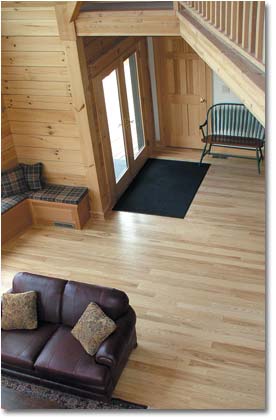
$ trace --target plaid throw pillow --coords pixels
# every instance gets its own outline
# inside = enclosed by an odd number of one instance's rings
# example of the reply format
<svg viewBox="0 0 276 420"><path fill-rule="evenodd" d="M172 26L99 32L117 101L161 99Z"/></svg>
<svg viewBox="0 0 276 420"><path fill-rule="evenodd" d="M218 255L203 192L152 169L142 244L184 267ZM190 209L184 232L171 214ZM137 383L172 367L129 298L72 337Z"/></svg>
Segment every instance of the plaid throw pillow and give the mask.
<svg viewBox="0 0 276 420"><path fill-rule="evenodd" d="M4 197L3 198L18 194L28 191L28 187L25 180L23 171L21 167L17 166L17 167L10 169L1 173L1 197Z"/></svg>
<svg viewBox="0 0 276 420"><path fill-rule="evenodd" d="M43 188L42 179L42 163L37 163L32 165L24 164L20 164L20 167L23 169L25 180L29 189L32 190L39 190Z"/></svg>

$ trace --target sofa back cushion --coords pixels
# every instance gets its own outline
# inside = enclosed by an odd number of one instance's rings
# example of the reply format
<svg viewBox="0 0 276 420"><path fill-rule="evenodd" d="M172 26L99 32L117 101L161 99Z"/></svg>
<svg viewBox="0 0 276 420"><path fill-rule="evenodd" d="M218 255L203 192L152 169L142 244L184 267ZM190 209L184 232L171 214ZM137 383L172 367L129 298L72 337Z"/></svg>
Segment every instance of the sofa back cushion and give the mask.
<svg viewBox="0 0 276 420"><path fill-rule="evenodd" d="M37 291L38 316L39 321L55 323L61 323L61 304L63 291L67 282L64 280L22 272L21 273L17 273L13 280L13 287L12 291L15 293L20 293L30 291Z"/></svg>
<svg viewBox="0 0 276 420"><path fill-rule="evenodd" d="M68 326L72 327L76 324L87 307L89 303L93 302L97 304L104 312L107 315L114 321L127 312L129 305L129 301L127 296L124 292L114 289L82 283L70 281L68 281L64 289L62 307L62 323Z"/></svg>

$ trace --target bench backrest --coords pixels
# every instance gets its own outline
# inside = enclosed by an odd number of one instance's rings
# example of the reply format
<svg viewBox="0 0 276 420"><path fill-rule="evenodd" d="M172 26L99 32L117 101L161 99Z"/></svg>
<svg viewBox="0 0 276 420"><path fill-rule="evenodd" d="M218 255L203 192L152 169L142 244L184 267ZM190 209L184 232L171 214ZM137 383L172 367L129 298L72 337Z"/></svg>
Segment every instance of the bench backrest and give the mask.
<svg viewBox="0 0 276 420"><path fill-rule="evenodd" d="M207 115L207 135L227 135L237 137L248 137L263 140L265 139L265 129L261 124L243 104L232 103L219 103L221 104L216 104L209 108Z"/></svg>

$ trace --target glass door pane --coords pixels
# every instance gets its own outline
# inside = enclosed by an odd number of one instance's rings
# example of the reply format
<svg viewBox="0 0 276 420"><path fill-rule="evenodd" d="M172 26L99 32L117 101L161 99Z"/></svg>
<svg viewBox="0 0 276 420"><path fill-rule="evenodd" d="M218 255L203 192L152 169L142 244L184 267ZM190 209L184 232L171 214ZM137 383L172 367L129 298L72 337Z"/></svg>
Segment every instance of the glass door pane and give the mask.
<svg viewBox="0 0 276 420"><path fill-rule="evenodd" d="M143 129L142 115L140 97L138 75L137 71L137 67L136 54L132 54L128 59L124 61L124 70L126 86L130 122L132 141L133 146L134 158L136 158L139 153L145 146L144 130Z"/></svg>
<svg viewBox="0 0 276 420"><path fill-rule="evenodd" d="M110 140L115 174L116 180L117 184L128 168L128 163L126 155L124 136L121 109L119 95L117 75L117 71L114 70L102 80L106 109Z"/></svg>

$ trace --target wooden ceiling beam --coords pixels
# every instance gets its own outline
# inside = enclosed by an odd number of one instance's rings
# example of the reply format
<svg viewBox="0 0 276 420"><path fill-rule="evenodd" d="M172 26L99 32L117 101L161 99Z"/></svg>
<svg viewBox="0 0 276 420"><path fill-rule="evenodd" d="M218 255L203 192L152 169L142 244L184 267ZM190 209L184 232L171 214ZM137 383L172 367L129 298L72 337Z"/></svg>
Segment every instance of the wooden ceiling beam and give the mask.
<svg viewBox="0 0 276 420"><path fill-rule="evenodd" d="M67 3L67 7L69 22L72 22L76 20L79 15L81 6L82 6L83 2L84 1L70 1L68 2Z"/></svg>
<svg viewBox="0 0 276 420"><path fill-rule="evenodd" d="M84 12L80 13L78 17L75 21L77 36L160 36L179 36L179 21L174 10L133 10L129 11L124 11Z"/></svg>

